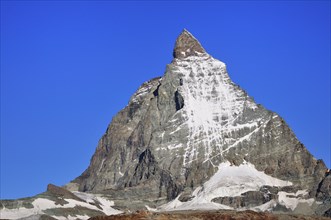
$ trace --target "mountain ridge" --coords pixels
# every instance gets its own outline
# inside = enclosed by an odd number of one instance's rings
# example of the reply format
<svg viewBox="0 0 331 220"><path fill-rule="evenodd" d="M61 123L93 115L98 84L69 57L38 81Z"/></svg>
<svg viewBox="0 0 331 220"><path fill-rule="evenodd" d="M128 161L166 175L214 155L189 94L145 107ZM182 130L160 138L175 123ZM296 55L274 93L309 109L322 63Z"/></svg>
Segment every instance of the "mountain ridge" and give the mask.
<svg viewBox="0 0 331 220"><path fill-rule="evenodd" d="M128 127L134 130L123 145L130 148L139 147L130 152L131 160L136 160L142 155L149 155L147 160L152 163L132 164L127 167L130 171L127 176L124 171L114 172L112 179L104 180L112 183L107 185L103 189L112 189L138 186L141 182L148 181L150 177L158 176L156 181L160 181L161 189L154 194L162 195L166 192L167 199L173 199L189 185L196 187L217 172L217 165L222 161L230 161L235 165L239 165L246 161L253 161L259 170L276 177L290 180L304 188L309 188L310 194L314 194L317 189L315 184L323 179L326 167L322 161L314 159L304 146L298 141L293 132L280 116L255 103L247 93L231 81L227 73L225 64L213 58L205 52L200 43L185 29L177 38L174 51L174 59L167 67L165 75L160 79L152 81L139 88L129 103L127 113L121 111L119 115L127 114L128 118L134 120L134 114L145 104L147 108L153 108L152 113L145 109L143 114L137 116L143 118L144 122L137 120L137 124ZM94 176L80 185L79 190L103 190L99 183L93 182L99 178ZM279 154L277 159L256 158L257 153L268 155L273 146L281 147L274 152ZM244 143L252 136L254 146L260 146L259 150L249 149L257 152L250 155ZM290 158L284 159L282 155L289 151L293 152ZM173 158L171 162L163 161L164 154L168 158ZM92 164L103 160L92 158ZM297 161L295 165L289 166L290 161ZM197 160L201 160L192 166L188 165ZM317 174L313 176L304 174L308 172ZM267 131L269 136L266 141L264 135ZM279 138L279 143L269 143ZM100 145L95 155L103 149ZM223 132L223 136L218 137L214 136ZM187 46L181 46L182 42L186 42ZM299 176L307 176L301 181ZM145 113L150 114L158 113L147 117ZM238 148L245 152L239 154ZM294 151L301 152L299 157ZM156 125L155 120L159 123L161 128ZM216 149L219 145L223 145L221 149ZM160 164L167 169L159 168ZM268 149L263 141L268 143ZM92 171L92 176L98 172ZM115 164L119 167L124 164ZM146 96L151 99L146 101ZM170 151L169 155L164 151ZM222 103L218 106L220 99ZM163 108L168 110L162 112ZM122 173L124 177L118 175ZM162 182L165 178L167 182ZM236 129L240 131L236 133Z"/></svg>
<svg viewBox="0 0 331 220"><path fill-rule="evenodd" d="M191 33L185 30L177 38L174 49L174 59L167 66L164 76L144 82L130 99L127 106L114 116L105 133L102 137L88 167L79 177L67 184L65 188L84 198L86 202L97 201L101 204L114 204L122 210L133 210L147 208L156 211L204 209L251 209L261 211L285 212L322 215L327 212L330 204L330 186L331 178L323 161L315 159L298 139L283 119L277 114L256 103L248 94L231 80L227 72L225 64L209 55ZM88 194L103 195L115 202L109 203L98 197L93 197ZM97 203L93 202L99 211L103 211ZM76 199L75 204L81 202Z"/></svg>

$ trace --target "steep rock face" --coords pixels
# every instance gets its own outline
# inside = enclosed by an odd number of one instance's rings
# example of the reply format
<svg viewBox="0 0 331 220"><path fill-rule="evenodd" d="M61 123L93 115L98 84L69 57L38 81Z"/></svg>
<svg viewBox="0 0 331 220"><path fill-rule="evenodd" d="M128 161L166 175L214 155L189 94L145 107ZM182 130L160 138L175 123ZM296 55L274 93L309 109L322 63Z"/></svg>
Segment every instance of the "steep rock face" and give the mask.
<svg viewBox="0 0 331 220"><path fill-rule="evenodd" d="M186 30L184 28L184 30L178 38L177 38L175 46L173 53L174 58L185 58L191 56L195 56L205 52L204 48L201 45L198 41L198 40L193 37L193 35Z"/></svg>
<svg viewBox="0 0 331 220"><path fill-rule="evenodd" d="M325 178L322 180L318 186L317 193L316 197L321 201L325 201L326 199L331 198L331 175L330 170L328 173L327 171Z"/></svg>
<svg viewBox="0 0 331 220"><path fill-rule="evenodd" d="M131 98L128 105L115 116L100 141L87 170L66 187L70 189L93 192L118 191L125 190L130 194L132 199L165 202L175 198L183 191L190 192L202 185L218 171L218 165L227 161L236 166L246 162L253 164L257 170L262 171L273 177L290 182L299 189L307 190L310 197L314 197L318 193L330 199L330 189L323 186L330 181L324 179L326 167L323 162L315 159L299 141L283 119L278 115L255 103L253 99L242 89L231 81L226 70L226 65L207 54L198 41L185 29L178 38L175 45L173 62L169 64L163 77L153 79L143 84Z"/></svg>

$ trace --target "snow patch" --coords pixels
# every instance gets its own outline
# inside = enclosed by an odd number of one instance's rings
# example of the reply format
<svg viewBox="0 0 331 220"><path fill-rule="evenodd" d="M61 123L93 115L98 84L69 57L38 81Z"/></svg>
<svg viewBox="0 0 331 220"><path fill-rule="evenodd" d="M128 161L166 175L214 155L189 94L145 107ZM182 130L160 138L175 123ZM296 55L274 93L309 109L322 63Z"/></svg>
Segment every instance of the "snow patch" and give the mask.
<svg viewBox="0 0 331 220"><path fill-rule="evenodd" d="M282 187L283 186L289 186L293 184L288 181L284 181L267 175L263 172L257 170L253 164L246 162L238 166L231 166L230 162L220 163L218 167L218 171L207 181L200 187L196 188L192 194L195 197L191 200L186 202L180 202L177 197L176 199L164 205L159 207L159 210L165 211L178 210L197 210L228 209L234 209L231 207L212 202L213 198L224 197L233 197L238 196L248 191L258 191L261 187L265 185ZM257 210L267 210L274 206L274 202L270 202L254 208Z"/></svg>
<svg viewBox="0 0 331 220"><path fill-rule="evenodd" d="M305 190L300 190L295 193L289 193L282 191L278 192L278 199L279 203L287 208L292 210L292 211L296 208L299 203L307 203L310 207L314 202L315 201L313 198L307 199L302 198L302 196L304 196L308 194L309 193Z"/></svg>
<svg viewBox="0 0 331 220"><path fill-rule="evenodd" d="M10 209L4 208L0 210L0 214L1 218L10 219L26 218L30 216L35 215L45 214L44 210L56 208L73 208L77 206L81 206L89 209L101 211L108 215L114 215L122 213L121 211L113 209L111 206L114 206L114 202L102 197L91 194L79 192L72 192L77 196L86 202L79 201L72 199L64 199L68 204L61 205L59 204L55 204L55 202L51 200L43 198L37 198L32 202L33 208L29 209L23 207L15 209ZM61 219L87 219L90 217L85 215L86 216L70 216L67 218L63 216L53 216L54 218ZM101 209L93 205L89 203L100 203Z"/></svg>
<svg viewBox="0 0 331 220"><path fill-rule="evenodd" d="M150 206L146 205L145 206L148 211L155 212L157 212L157 209L149 207Z"/></svg>
<svg viewBox="0 0 331 220"><path fill-rule="evenodd" d="M277 202L276 200L270 200L270 201L263 204L262 205L251 208L249 209L257 212L259 212L272 211L275 206L276 208ZM245 210L244 208L243 210Z"/></svg>
<svg viewBox="0 0 331 220"><path fill-rule="evenodd" d="M169 148L170 150L183 147L182 143L178 143L180 144L173 144L168 146L168 150Z"/></svg>
<svg viewBox="0 0 331 220"><path fill-rule="evenodd" d="M3 219L14 219L25 218L30 216L34 214L39 214L34 212L34 210L30 209L29 209L22 207L23 208L12 209L8 209L6 208L0 209L0 217Z"/></svg>
<svg viewBox="0 0 331 220"><path fill-rule="evenodd" d="M105 159L106 158L102 159L100 166L98 170L98 172L99 174L101 170L102 170Z"/></svg>
<svg viewBox="0 0 331 220"><path fill-rule="evenodd" d="M70 215L66 217L62 216L50 216L52 217L59 220L76 220L78 219L85 220L90 218L90 216L86 215L80 215L72 216Z"/></svg>
<svg viewBox="0 0 331 220"><path fill-rule="evenodd" d="M249 191L257 191L261 187L265 185L274 186L289 186L293 184L288 181L284 181L267 175L263 172L256 170L254 165L250 163L241 164L240 166L231 166L230 162L226 162L220 164L216 173L203 185L203 189L197 195L197 197L202 197L210 201L214 198L221 197L230 197L239 196L243 193Z"/></svg>
<svg viewBox="0 0 331 220"><path fill-rule="evenodd" d="M111 206L114 206L114 202L107 199L99 195L91 194L80 192L73 192L75 195L84 200L84 198L86 198L88 199L84 201L91 201L95 202L100 203L100 208L101 206L103 212L107 215L114 215L122 213L123 212L112 208ZM80 205L91 209L100 210L95 206L81 202ZM73 200L77 205L77 201L79 204L79 201ZM67 202L70 199L66 199Z"/></svg>

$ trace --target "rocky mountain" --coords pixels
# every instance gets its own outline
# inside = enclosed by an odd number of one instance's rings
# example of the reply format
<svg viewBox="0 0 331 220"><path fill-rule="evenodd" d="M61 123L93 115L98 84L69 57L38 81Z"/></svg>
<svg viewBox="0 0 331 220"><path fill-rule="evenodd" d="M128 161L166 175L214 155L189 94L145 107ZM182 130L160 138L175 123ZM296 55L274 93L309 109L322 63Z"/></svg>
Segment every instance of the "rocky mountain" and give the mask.
<svg viewBox="0 0 331 220"><path fill-rule="evenodd" d="M105 197L112 201L116 208L123 211L128 210L148 209L156 212L180 210L215 210L224 209L266 211L330 216L331 208L331 175L323 161L315 159L307 150L280 116L258 104L241 88L230 80L225 64L209 55L197 40L185 29L177 39L173 53L174 58L167 68L163 76L143 83L131 98L127 106L115 116L100 140L89 166L85 172L61 189L71 193L62 199L67 202L73 200L96 206L103 213L105 207L111 203L105 201ZM1 215L8 219L9 210L18 212L20 208L10 209L6 202L2 201ZM52 213L52 217L60 219L64 216ZM48 213L40 209L38 215ZM52 201L60 196L53 194ZM95 215L90 213L84 216Z"/></svg>

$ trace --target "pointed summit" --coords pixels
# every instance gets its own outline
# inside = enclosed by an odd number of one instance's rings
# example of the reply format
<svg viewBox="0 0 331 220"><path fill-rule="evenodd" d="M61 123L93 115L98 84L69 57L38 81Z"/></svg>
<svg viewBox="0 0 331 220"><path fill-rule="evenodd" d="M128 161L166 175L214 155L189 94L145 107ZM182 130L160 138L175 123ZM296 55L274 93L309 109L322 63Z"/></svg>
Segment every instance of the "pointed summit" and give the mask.
<svg viewBox="0 0 331 220"><path fill-rule="evenodd" d="M189 32L185 29L184 29L177 39L175 45L175 47L173 53L174 58L185 58L191 56L197 56L199 52L200 53L205 53L205 51L204 49L196 38Z"/></svg>

